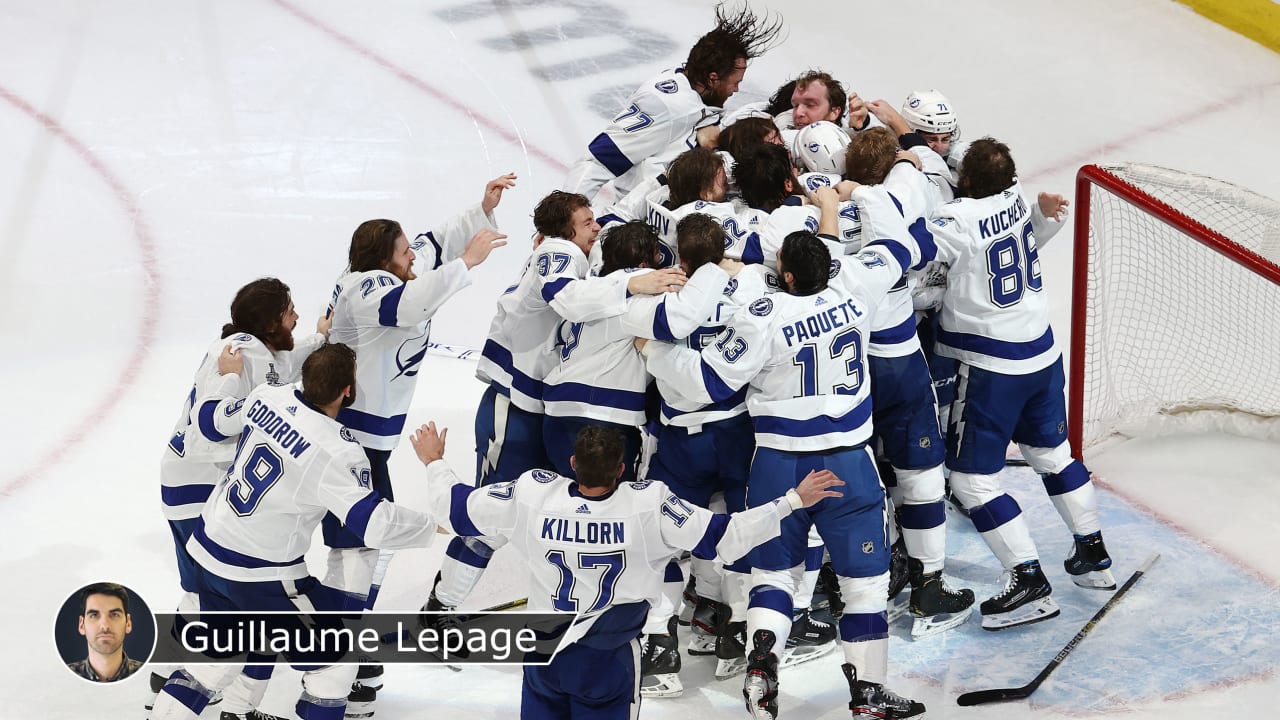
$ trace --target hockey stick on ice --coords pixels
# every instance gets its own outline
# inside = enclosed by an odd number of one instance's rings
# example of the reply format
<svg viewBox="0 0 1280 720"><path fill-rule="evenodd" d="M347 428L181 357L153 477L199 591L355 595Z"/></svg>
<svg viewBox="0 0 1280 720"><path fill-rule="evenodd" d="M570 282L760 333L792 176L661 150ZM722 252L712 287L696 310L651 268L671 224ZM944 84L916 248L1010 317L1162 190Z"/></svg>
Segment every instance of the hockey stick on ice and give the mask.
<svg viewBox="0 0 1280 720"><path fill-rule="evenodd" d="M1004 688L974 691L962 694L957 699L957 703L962 706L971 706L1001 701L1023 699L1029 697L1064 660L1084 638L1126 593L1150 568L1161 556L1157 553L1148 558L1140 568L1134 572L1112 597L1041 671L1029 684L1015 688Z"/></svg>
<svg viewBox="0 0 1280 720"><path fill-rule="evenodd" d="M479 611L483 613L494 612L499 612L517 609L527 606L528 598L525 597L502 603L485 608ZM450 664L444 666L455 672L461 672L461 666Z"/></svg>

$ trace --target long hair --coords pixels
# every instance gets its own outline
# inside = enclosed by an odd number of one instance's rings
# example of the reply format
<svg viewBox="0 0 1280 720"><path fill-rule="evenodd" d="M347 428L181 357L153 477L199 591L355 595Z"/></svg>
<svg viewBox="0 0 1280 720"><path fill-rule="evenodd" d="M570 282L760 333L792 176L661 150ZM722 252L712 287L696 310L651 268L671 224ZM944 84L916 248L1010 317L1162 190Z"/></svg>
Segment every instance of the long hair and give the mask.
<svg viewBox="0 0 1280 720"><path fill-rule="evenodd" d="M354 232L349 249L349 271L354 272L362 272L385 269L394 256L396 242L403 233L400 223L386 219L373 219L361 223Z"/></svg>
<svg viewBox="0 0 1280 720"><path fill-rule="evenodd" d="M716 26L697 41L691 49L685 64L685 72L691 83L704 85L708 83L710 73L717 73L721 78L732 72L737 59L753 59L761 55L773 46L783 28L782 16L757 16L745 2L737 11L729 11L723 2L717 5L715 11Z"/></svg>
<svg viewBox="0 0 1280 720"><path fill-rule="evenodd" d="M542 199L534 209L533 218L535 229L545 237L557 237L571 241L576 231L573 225L573 215L580 208L585 207L590 208L590 201L582 194L554 190Z"/></svg>
<svg viewBox="0 0 1280 720"><path fill-rule="evenodd" d="M604 276L620 269L650 267L654 266L660 240L654 228L643 220L633 220L620 225L615 226L607 230L602 241L602 267L599 275Z"/></svg>
<svg viewBox="0 0 1280 720"><path fill-rule="evenodd" d="M711 189L714 185L717 172L725 166L718 152L707 148L695 147L679 155L671 164L666 173L669 192L668 208L673 210L686 204L700 199L703 192Z"/></svg>
<svg viewBox="0 0 1280 720"><path fill-rule="evenodd" d="M265 342L271 339L276 332L284 314L288 309L291 300L289 287L277 278L266 277L251 282L240 289L236 294L230 306L231 322L223 325L221 338L226 338L233 334L248 333Z"/></svg>

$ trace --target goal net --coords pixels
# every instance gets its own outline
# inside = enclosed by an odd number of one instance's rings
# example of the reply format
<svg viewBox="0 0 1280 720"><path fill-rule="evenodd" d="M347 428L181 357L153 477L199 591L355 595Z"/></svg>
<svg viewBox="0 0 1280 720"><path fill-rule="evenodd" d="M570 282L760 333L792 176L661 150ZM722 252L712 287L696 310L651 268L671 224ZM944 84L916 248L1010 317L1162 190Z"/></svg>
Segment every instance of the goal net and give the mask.
<svg viewBox="0 0 1280 720"><path fill-rule="evenodd" d="M1071 444L1078 456L1115 437L1214 431L1280 440L1280 203L1224 182L1153 165L1083 166L1077 177L1070 395Z"/></svg>

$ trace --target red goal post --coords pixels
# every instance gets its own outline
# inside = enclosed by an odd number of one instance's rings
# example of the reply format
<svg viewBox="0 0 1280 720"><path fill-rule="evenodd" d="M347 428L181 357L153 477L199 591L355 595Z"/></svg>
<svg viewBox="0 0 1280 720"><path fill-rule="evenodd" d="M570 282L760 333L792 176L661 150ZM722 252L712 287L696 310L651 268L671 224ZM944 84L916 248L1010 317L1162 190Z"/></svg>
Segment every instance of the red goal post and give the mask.
<svg viewBox="0 0 1280 720"><path fill-rule="evenodd" d="M1280 233L1280 203L1226 182L1149 165L1082 166L1077 176L1069 393L1070 442L1076 458L1115 437L1181 432L1217 431L1280 440Z"/></svg>

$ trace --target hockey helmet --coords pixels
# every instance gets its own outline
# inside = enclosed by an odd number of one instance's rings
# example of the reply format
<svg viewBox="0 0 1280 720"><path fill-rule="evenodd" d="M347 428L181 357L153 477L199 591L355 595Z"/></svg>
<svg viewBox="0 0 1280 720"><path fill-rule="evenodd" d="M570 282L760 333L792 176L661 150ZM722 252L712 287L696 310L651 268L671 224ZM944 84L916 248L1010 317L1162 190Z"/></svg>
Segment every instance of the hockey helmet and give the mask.
<svg viewBox="0 0 1280 720"><path fill-rule="evenodd" d="M837 124L827 121L819 121L808 125L798 131L793 141L792 156L794 161L807 171L843 175L845 170L845 150L850 141L848 133Z"/></svg>
<svg viewBox="0 0 1280 720"><path fill-rule="evenodd" d="M951 133L953 140L958 140L960 136L958 120L949 100L937 90L913 91L902 105L901 113L908 126L915 131L931 133Z"/></svg>

